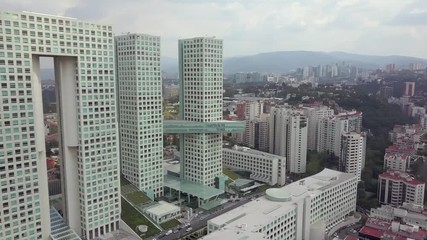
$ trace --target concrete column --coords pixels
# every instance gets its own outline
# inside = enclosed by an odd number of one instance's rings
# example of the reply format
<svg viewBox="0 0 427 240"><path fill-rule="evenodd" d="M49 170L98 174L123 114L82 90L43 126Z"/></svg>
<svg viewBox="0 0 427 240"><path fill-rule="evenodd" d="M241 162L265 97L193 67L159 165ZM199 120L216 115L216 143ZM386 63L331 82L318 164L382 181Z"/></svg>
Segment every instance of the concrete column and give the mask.
<svg viewBox="0 0 427 240"><path fill-rule="evenodd" d="M84 184L84 179L80 183L78 176L83 174L78 173L78 124L77 100L76 71L76 67L77 59L73 57L55 57L54 63L55 69L55 77L57 89L57 110L59 118L60 140L61 175L64 205L64 219L71 229L75 230L77 234L81 235L80 216L81 212L80 209L79 184Z"/></svg>
<svg viewBox="0 0 427 240"><path fill-rule="evenodd" d="M34 120L35 135L37 158L37 168L39 187L40 211L42 227L42 239L48 239L51 231L50 226L49 196L48 188L47 173L46 155L44 127L43 107L42 98L42 91L40 73L40 61L39 56L33 55L32 62L33 69L32 70L32 86L33 96L34 114L35 112Z"/></svg>
<svg viewBox="0 0 427 240"><path fill-rule="evenodd" d="M184 157L185 159L184 146L185 148L184 141L184 134L178 134L179 138L179 146L180 164L180 178L183 179L185 178L185 162Z"/></svg>

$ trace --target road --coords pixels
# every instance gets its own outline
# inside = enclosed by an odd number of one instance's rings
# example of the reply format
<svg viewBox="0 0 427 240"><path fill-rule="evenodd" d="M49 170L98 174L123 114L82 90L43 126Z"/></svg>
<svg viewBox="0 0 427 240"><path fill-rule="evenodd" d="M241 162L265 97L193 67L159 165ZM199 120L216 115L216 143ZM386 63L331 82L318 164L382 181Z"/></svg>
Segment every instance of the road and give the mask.
<svg viewBox="0 0 427 240"><path fill-rule="evenodd" d="M362 226L362 224L358 223L343 228L337 231L337 234L340 239L344 239L347 235L351 235L358 236L357 232ZM333 237L332 235L330 239L333 239L334 235ZM350 232L353 230L355 230L355 232Z"/></svg>
<svg viewBox="0 0 427 240"><path fill-rule="evenodd" d="M239 201L226 203L210 211L207 211L199 215L192 220L190 224L193 230L199 229L207 225L207 221L235 208L236 208L250 201L250 198L244 198ZM159 234L153 237L149 238L151 240L155 239L168 240L172 240L177 239L189 233L185 230L189 227L184 227L184 224L181 224L182 229L175 233L168 235L164 235L168 230L163 231ZM178 228L178 226L173 229L174 230Z"/></svg>

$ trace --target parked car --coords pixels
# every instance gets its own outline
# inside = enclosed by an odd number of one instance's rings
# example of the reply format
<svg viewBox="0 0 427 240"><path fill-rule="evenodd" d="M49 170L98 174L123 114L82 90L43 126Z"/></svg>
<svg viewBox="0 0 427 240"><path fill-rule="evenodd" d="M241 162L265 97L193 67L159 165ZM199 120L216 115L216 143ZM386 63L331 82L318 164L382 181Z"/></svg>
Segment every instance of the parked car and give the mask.
<svg viewBox="0 0 427 240"><path fill-rule="evenodd" d="M190 232L192 229L192 227L188 227L186 230L186 232Z"/></svg>
<svg viewBox="0 0 427 240"><path fill-rule="evenodd" d="M168 230L165 234L166 236L172 234L173 231L172 230Z"/></svg>

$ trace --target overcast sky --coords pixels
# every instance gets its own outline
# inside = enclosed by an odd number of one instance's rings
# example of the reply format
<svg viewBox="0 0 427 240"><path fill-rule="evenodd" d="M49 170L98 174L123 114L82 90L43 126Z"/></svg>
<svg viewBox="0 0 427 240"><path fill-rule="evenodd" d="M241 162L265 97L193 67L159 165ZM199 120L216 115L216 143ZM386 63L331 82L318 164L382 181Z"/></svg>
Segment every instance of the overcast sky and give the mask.
<svg viewBox="0 0 427 240"><path fill-rule="evenodd" d="M224 57L256 54L262 52L296 50L331 51L344 51L354 53L377 55L403 55L427 58L427 0L244 0L238 1L224 0L60 0L0 0L2 9L19 11L24 10L73 17L94 22L112 25L116 34L131 32L143 33L162 36L162 55L177 58L177 39L198 36L214 36L224 39Z"/></svg>

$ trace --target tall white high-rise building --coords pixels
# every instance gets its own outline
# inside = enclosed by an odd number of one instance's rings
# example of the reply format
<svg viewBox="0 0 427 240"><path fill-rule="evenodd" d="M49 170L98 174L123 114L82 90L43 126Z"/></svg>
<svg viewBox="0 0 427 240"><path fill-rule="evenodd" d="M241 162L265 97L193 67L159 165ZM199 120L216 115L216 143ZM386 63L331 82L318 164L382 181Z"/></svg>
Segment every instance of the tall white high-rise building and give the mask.
<svg viewBox="0 0 427 240"><path fill-rule="evenodd" d="M318 139L318 129L320 120L323 119L330 117L334 115L334 111L327 106L319 105L321 106L306 107L305 106L304 111L308 119L307 141L307 149L310 150L316 150L317 143Z"/></svg>
<svg viewBox="0 0 427 240"><path fill-rule="evenodd" d="M245 145L258 150L264 151L268 151L269 149L269 114L260 114L262 115L258 118L247 120L246 121L244 140Z"/></svg>
<svg viewBox="0 0 427 240"><path fill-rule="evenodd" d="M318 127L317 142L317 152L327 152L334 153L334 155L340 157L341 151L341 138L343 133L351 132L355 132L360 133L362 124L362 113L357 111L349 111L325 118L320 119Z"/></svg>
<svg viewBox="0 0 427 240"><path fill-rule="evenodd" d="M44 130L40 68L40 56L49 56L54 58L58 103L59 127L61 131L60 144L61 174L63 186L64 216L66 223L81 236L91 239L115 230L119 227L120 215L120 198L118 132L117 123L114 40L111 26L85 22L70 18L25 12L0 12L0 143L0 182L2 194L0 200L0 239L48 239L51 232L50 224L44 137Z"/></svg>
<svg viewBox="0 0 427 240"><path fill-rule="evenodd" d="M252 120L260 117L264 110L264 102L259 100L255 101L250 101L245 103L245 118L248 120Z"/></svg>
<svg viewBox="0 0 427 240"><path fill-rule="evenodd" d="M158 197L163 194L163 127L162 104L162 85L160 61L160 37L141 34L129 34L115 37L117 58L117 78L119 106L121 169L123 176L142 191L146 192L149 196Z"/></svg>
<svg viewBox="0 0 427 240"><path fill-rule="evenodd" d="M307 119L301 110L295 109L288 107L272 107L270 113L270 125L269 129L270 133L270 139L269 143L270 145L269 152L275 154L286 157L287 165L287 170L291 173L306 173L307 139Z"/></svg>
<svg viewBox="0 0 427 240"><path fill-rule="evenodd" d="M223 103L222 99L223 83L223 41L212 37L197 37L195 38L179 40L179 67L181 84L180 103L180 116L182 120L200 122L204 123L222 121L222 115ZM218 133L203 133L185 134L182 149L184 162L181 166L182 177L186 180L208 186L214 186L216 178L222 175L222 135L219 131Z"/></svg>
<svg viewBox="0 0 427 240"><path fill-rule="evenodd" d="M347 173L351 173L357 176L358 181L362 180L361 179L361 173L364 165L366 149L366 137L365 133L348 132L342 135L341 151L340 160L340 170Z"/></svg>

